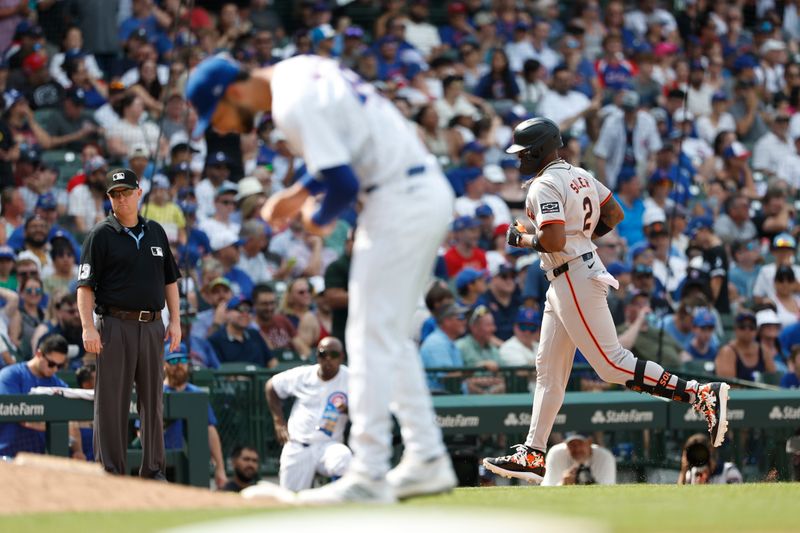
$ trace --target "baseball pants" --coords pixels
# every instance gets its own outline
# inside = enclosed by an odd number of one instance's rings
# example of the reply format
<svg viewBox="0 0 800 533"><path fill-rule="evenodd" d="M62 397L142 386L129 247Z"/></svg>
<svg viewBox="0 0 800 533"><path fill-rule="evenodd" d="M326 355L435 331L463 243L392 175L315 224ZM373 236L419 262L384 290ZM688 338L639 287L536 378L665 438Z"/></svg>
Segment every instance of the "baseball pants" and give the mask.
<svg viewBox="0 0 800 533"><path fill-rule="evenodd" d="M141 421L140 439L144 453L139 476L146 478L163 478L165 469L165 458L163 428L163 361L165 328L161 320L146 322L123 320L108 316L100 318L99 328L101 337L102 349L97 359L94 411L94 443L95 457L109 473L127 475L128 423L132 389L135 383L137 394L137 408Z"/></svg>
<svg viewBox="0 0 800 533"><path fill-rule="evenodd" d="M352 470L379 479L388 471L391 457L392 424L390 409L399 422L406 455L424 460L447 453L437 424L418 351L412 340L412 318L418 302L431 276L437 250L444 238L453 210L453 192L436 165L413 177L402 176L370 193L360 215L354 243L349 284L349 311L346 329L350 395L349 415L351 420L350 446L354 454Z"/></svg>
<svg viewBox="0 0 800 533"><path fill-rule="evenodd" d="M608 383L623 384L633 379L637 358L619 343L613 319L607 304L608 284L597 277L603 274L608 275L596 254L594 259L584 262L579 259L571 263L568 271L552 280L547 293L541 329L540 342L536 359L537 381L533 402L531 424L526 443L529 447L544 451L556 417L562 405L566 387L572 368L576 346L601 378ZM664 371L660 365L648 360L645 369L645 385L655 385ZM686 391L693 397L698 385L696 381L687 381ZM674 389L678 377L672 375L667 388Z"/></svg>
<svg viewBox="0 0 800 533"><path fill-rule="evenodd" d="M346 471L352 459L352 451L343 444L333 441L313 443L306 445L293 441L288 441L283 447L280 458L279 481L281 487L295 492L311 488L316 473L328 477L341 477Z"/></svg>

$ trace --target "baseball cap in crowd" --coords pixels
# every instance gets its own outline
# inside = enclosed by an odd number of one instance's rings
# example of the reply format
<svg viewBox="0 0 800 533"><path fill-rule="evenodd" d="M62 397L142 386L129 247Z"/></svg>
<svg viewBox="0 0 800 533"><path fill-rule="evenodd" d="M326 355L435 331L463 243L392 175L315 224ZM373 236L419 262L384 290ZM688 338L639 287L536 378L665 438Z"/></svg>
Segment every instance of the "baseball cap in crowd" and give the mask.
<svg viewBox="0 0 800 533"><path fill-rule="evenodd" d="M86 174L88 175L100 170L105 170L107 167L107 161L103 157L99 155L95 155L86 162L84 169Z"/></svg>
<svg viewBox="0 0 800 533"><path fill-rule="evenodd" d="M502 169L499 165L493 164L488 164L483 167L483 174L489 182L494 183L500 184L505 183L506 179L505 175Z"/></svg>
<svg viewBox="0 0 800 533"><path fill-rule="evenodd" d="M699 308L695 313L693 317L692 326L702 328L707 327L716 327L716 320L714 315L709 310L704 308Z"/></svg>
<svg viewBox="0 0 800 533"><path fill-rule="evenodd" d="M344 36L347 38L355 38L360 39L364 37L364 30L360 26L354 25L347 27L344 31Z"/></svg>
<svg viewBox="0 0 800 533"><path fill-rule="evenodd" d="M25 57L22 62L22 68L25 73L32 73L38 71L46 67L47 63L47 57L45 53L41 52L34 52Z"/></svg>
<svg viewBox="0 0 800 533"><path fill-rule="evenodd" d="M462 216L455 219L452 224L452 231L456 232L477 227L480 225L479 221L473 217L467 216Z"/></svg>
<svg viewBox="0 0 800 533"><path fill-rule="evenodd" d="M752 55L748 54L744 54L736 58L733 64L733 68L734 72L738 73L744 70L748 69L752 69L758 66L758 62Z"/></svg>
<svg viewBox="0 0 800 533"><path fill-rule="evenodd" d="M656 207L652 207L645 210L642 216L642 224L646 227L658 222L663 223L667 220L663 209Z"/></svg>
<svg viewBox="0 0 800 533"><path fill-rule="evenodd" d="M703 215L705 216L698 216L691 219L689 223L687 228L687 232L689 236L693 237L702 229L709 229L709 230L713 228L713 218L709 216Z"/></svg>
<svg viewBox="0 0 800 533"><path fill-rule="evenodd" d="M465 4L461 2L454 2L449 5L447 9L448 15L465 14L467 11Z"/></svg>
<svg viewBox="0 0 800 533"><path fill-rule="evenodd" d="M712 103L715 102L728 101L728 96L726 92L722 91L716 91L712 96Z"/></svg>
<svg viewBox="0 0 800 533"><path fill-rule="evenodd" d="M629 251L632 260L636 260L641 254L647 251L652 249L649 243L645 242L639 242L631 247Z"/></svg>
<svg viewBox="0 0 800 533"><path fill-rule="evenodd" d="M499 236L505 236L506 232L507 232L509 227L511 225L507 223L503 223L496 226L493 232L493 238L495 238Z"/></svg>
<svg viewBox="0 0 800 533"><path fill-rule="evenodd" d="M311 30L310 35L312 46L315 48L319 45L321 41L328 39L332 39L336 36L336 32L330 24L322 24L315 27Z"/></svg>
<svg viewBox="0 0 800 533"><path fill-rule="evenodd" d="M666 182L671 182L671 177L667 171L663 169L656 169L650 177L648 181L650 185L655 185L660 184ZM672 146L663 145L661 150L668 151L672 150Z"/></svg>
<svg viewBox="0 0 800 533"><path fill-rule="evenodd" d="M774 28L773 24L769 20L764 20L759 22L754 29L755 33L767 34L773 32Z"/></svg>
<svg viewBox="0 0 800 533"><path fill-rule="evenodd" d="M43 35L42 27L34 23L27 19L23 19L16 25L14 34L17 36L31 36L38 37Z"/></svg>
<svg viewBox="0 0 800 533"><path fill-rule="evenodd" d="M627 167L623 167L620 171L617 178L618 187L619 186L633 180L633 179L637 179L636 173L634 169Z"/></svg>
<svg viewBox="0 0 800 533"><path fill-rule="evenodd" d="M212 289L218 286L223 286L227 288L232 290L232 286L229 280L225 278L220 276L221 277L214 278L208 285L208 289Z"/></svg>
<svg viewBox="0 0 800 533"><path fill-rule="evenodd" d="M688 211L683 205L679 204L673 204L668 211L668 216L671 218L684 218L684 219L688 218Z"/></svg>
<svg viewBox="0 0 800 533"><path fill-rule="evenodd" d="M192 202L183 201L178 204L184 215L195 215L198 209L197 204Z"/></svg>
<svg viewBox="0 0 800 533"><path fill-rule="evenodd" d="M16 89L8 89L3 93L3 97L6 111L18 102L25 100L24 94Z"/></svg>
<svg viewBox="0 0 800 533"><path fill-rule="evenodd" d="M193 105L198 115L197 124L191 137L200 138L210 124L213 115L228 86L234 81L241 71L240 66L232 59L220 54L208 58L199 63L190 74L185 90L186 97Z"/></svg>
<svg viewBox="0 0 800 533"><path fill-rule="evenodd" d="M226 306L227 310L239 310L240 306L247 305L252 306L252 302L246 297L241 295L239 295L232 298L231 299Z"/></svg>
<svg viewBox="0 0 800 533"><path fill-rule="evenodd" d="M41 161L41 153L34 148L28 148L30 149L21 150L18 161L31 163L37 166Z"/></svg>
<svg viewBox="0 0 800 533"><path fill-rule="evenodd" d="M16 258L16 255L14 251L10 246L6 245L0 245L0 259L9 259L15 262Z"/></svg>
<svg viewBox="0 0 800 533"><path fill-rule="evenodd" d="M781 323L775 311L768 308L769 309L764 309L756 313L756 320L757 328L767 325L776 325L781 326Z"/></svg>
<svg viewBox="0 0 800 533"><path fill-rule="evenodd" d="M742 325L746 323L751 323L754 328L758 327L756 317L752 312L748 311L742 311L737 314L734 320L735 325L738 326Z"/></svg>
<svg viewBox="0 0 800 533"><path fill-rule="evenodd" d="M668 117L667 111L662 108L656 107L650 109L649 112L652 117L657 123L662 122L666 122Z"/></svg>
<svg viewBox="0 0 800 533"><path fill-rule="evenodd" d="M179 174L184 173L191 173L191 169L189 163L184 161L170 166L167 172L170 177L173 177Z"/></svg>
<svg viewBox="0 0 800 533"><path fill-rule="evenodd" d="M174 362L176 363L185 358L187 364L189 359L187 347L185 343L180 343L177 349L171 352L169 348L170 344L166 342L165 347L165 356L164 360L169 363Z"/></svg>
<svg viewBox="0 0 800 533"><path fill-rule="evenodd" d="M690 122L694 121L695 117L693 113L687 109L679 108L673 115L673 121L676 123L686 122Z"/></svg>
<svg viewBox="0 0 800 533"><path fill-rule="evenodd" d="M723 158L730 158L747 159L751 154L742 143L738 141L733 141L723 152Z"/></svg>
<svg viewBox="0 0 800 533"><path fill-rule="evenodd" d="M217 188L215 192L215 198L225 194L238 194L238 187L234 184L229 182L225 182Z"/></svg>
<svg viewBox="0 0 800 533"><path fill-rule="evenodd" d="M17 264L28 261L34 263L38 271L41 272L42 266L41 261L38 256L29 250L24 250L19 253L16 258Z"/></svg>
<svg viewBox="0 0 800 533"><path fill-rule="evenodd" d="M486 277L487 273L470 267L465 267L456 276L454 282L457 289L460 290L463 288L479 279Z"/></svg>
<svg viewBox="0 0 800 533"><path fill-rule="evenodd" d="M152 179L151 185L151 189L170 189L170 183L168 178L162 174L156 174Z"/></svg>
<svg viewBox="0 0 800 533"><path fill-rule="evenodd" d="M501 263L497 268L496 272L493 273L493 277L496 276L501 276L509 274L516 274L517 271L514 265L510 263Z"/></svg>
<svg viewBox="0 0 800 533"><path fill-rule="evenodd" d="M229 160L227 154L223 151L219 151L212 153L208 154L206 161L206 166L215 166L213 165L227 166Z"/></svg>
<svg viewBox="0 0 800 533"><path fill-rule="evenodd" d="M515 323L521 329L525 331L537 331L541 325L541 314L536 310L531 308L521 307L518 311L516 316Z"/></svg>
<svg viewBox="0 0 800 533"><path fill-rule="evenodd" d="M765 54L774 51L781 51L786 50L786 45L782 41L775 39L768 39L761 45L760 52L761 54Z"/></svg>
<svg viewBox="0 0 800 533"><path fill-rule="evenodd" d="M36 209L40 209L48 211L57 209L57 204L56 199L53 193L49 192L38 195L36 205Z"/></svg>
<svg viewBox="0 0 800 533"><path fill-rule="evenodd" d="M516 169L518 165L518 161L514 159L510 159L506 158L505 159L501 159L500 163L500 167L503 169L512 168Z"/></svg>
<svg viewBox="0 0 800 533"><path fill-rule="evenodd" d="M480 204L475 210L475 217L479 218L492 216L493 214L491 207L486 204Z"/></svg>
<svg viewBox="0 0 800 533"><path fill-rule="evenodd" d="M653 52L656 57L663 57L667 55L673 54L678 52L679 50L677 45L673 43L669 42L662 42L655 46Z"/></svg>
<svg viewBox="0 0 800 533"><path fill-rule="evenodd" d="M81 106L85 104L85 97L86 99L85 91L79 87L72 87L67 90L65 97L76 105L80 105Z"/></svg>
<svg viewBox="0 0 800 533"><path fill-rule="evenodd" d="M460 153L463 155L467 153L483 153L487 150L482 144L476 141L472 141L465 144L461 149Z"/></svg>
<svg viewBox="0 0 800 533"><path fill-rule="evenodd" d="M465 315L468 310L468 308L455 303L450 303L437 311L435 317L436 321L440 322L446 318L453 317L459 317L460 320L465 320Z"/></svg>
<svg viewBox="0 0 800 533"><path fill-rule="evenodd" d="M640 103L640 99L639 95L635 92L631 90L625 90L622 95L620 105L623 109L628 110L632 110L638 108Z"/></svg>
<svg viewBox="0 0 800 533"><path fill-rule="evenodd" d="M796 249L797 245L795 238L791 234L787 233L780 233L773 238L772 245L772 249L787 248Z"/></svg>
<svg viewBox="0 0 800 533"><path fill-rule="evenodd" d="M584 441L589 440L587 436L581 433L577 432L568 432L564 440L564 444L578 440Z"/></svg>
<svg viewBox="0 0 800 533"><path fill-rule="evenodd" d="M150 151L146 145L142 143L135 143L131 148L128 154L128 158L129 160L140 157L147 159L150 157Z"/></svg>
<svg viewBox="0 0 800 533"><path fill-rule="evenodd" d="M608 265L606 270L610 274L616 278L617 277L623 274L631 273L631 268L628 264L621 262L615 262Z"/></svg>
<svg viewBox="0 0 800 533"><path fill-rule="evenodd" d="M139 185L139 180L135 173L129 169L117 168L110 171L106 174L106 189L107 193L115 189L121 188L134 189L138 189Z"/></svg>
<svg viewBox="0 0 800 533"><path fill-rule="evenodd" d="M229 246L237 246L241 244L241 242L236 234L230 231L221 231L209 236L212 252L217 252Z"/></svg>

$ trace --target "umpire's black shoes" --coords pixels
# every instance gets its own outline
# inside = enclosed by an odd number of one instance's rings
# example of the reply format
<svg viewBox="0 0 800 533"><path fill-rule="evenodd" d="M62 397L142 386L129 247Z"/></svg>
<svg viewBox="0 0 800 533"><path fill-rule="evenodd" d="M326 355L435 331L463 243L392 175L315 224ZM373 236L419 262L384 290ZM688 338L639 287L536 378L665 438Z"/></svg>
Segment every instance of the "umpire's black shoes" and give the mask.
<svg viewBox="0 0 800 533"><path fill-rule="evenodd" d="M712 382L698 387L698 391L693 405L694 409L704 416L707 422L712 444L715 447L720 446L724 440L728 425L727 416L727 405L729 394L730 386L723 382Z"/></svg>
<svg viewBox="0 0 800 533"><path fill-rule="evenodd" d="M516 451L513 455L509 455L495 458L485 458L482 463L486 469L498 475L509 478L517 478L537 485L541 483L545 475L545 458L544 453L529 447L523 444L518 444L513 447Z"/></svg>

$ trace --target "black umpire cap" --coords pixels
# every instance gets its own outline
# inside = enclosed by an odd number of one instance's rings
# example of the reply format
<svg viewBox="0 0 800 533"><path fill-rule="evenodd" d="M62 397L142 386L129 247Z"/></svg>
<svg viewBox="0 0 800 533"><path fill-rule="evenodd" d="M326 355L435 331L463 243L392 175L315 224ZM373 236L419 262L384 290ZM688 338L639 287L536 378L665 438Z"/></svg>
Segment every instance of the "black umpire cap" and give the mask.
<svg viewBox="0 0 800 533"><path fill-rule="evenodd" d="M118 168L110 171L106 174L107 193L119 188L138 189L139 187L138 178L134 172L129 169Z"/></svg>

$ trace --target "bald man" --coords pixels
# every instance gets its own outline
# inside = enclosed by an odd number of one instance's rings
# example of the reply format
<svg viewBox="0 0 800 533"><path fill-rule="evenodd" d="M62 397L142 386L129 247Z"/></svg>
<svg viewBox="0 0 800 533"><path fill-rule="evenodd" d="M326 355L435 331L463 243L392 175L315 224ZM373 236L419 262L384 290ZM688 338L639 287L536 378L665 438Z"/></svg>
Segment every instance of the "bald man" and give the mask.
<svg viewBox="0 0 800 533"><path fill-rule="evenodd" d="M266 398L273 418L277 440L283 445L280 461L279 479L281 487L294 491L309 489L316 474L336 479L343 475L350 463L352 452L343 443L344 432L348 416L348 368L343 365L343 346L339 339L327 336L319 343L317 354L318 364L297 367L273 376L265 385ZM295 399L287 424L283 415L283 401L290 397Z"/></svg>

